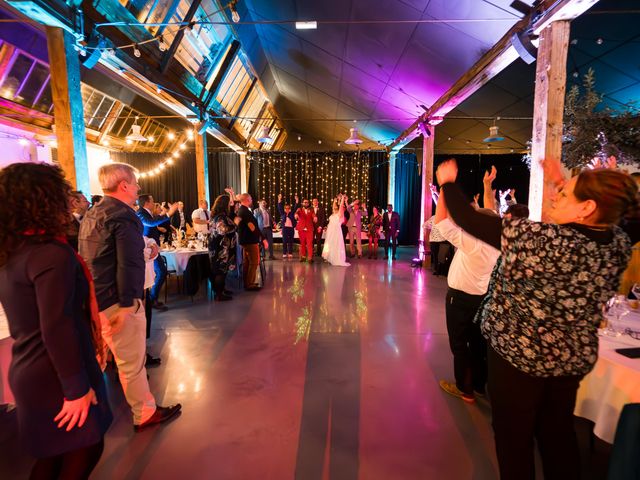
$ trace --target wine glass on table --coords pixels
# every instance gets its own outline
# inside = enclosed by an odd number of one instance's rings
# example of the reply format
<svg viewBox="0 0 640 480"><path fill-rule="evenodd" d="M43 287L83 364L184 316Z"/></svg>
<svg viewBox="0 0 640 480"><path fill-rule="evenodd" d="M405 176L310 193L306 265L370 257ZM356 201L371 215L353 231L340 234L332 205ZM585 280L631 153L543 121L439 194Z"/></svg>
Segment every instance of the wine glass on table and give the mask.
<svg viewBox="0 0 640 480"><path fill-rule="evenodd" d="M630 308L624 295L617 295L608 301L604 308L604 315L607 321L607 324L603 331L603 334L609 336L617 337L621 335L622 331L620 323L620 319L630 313Z"/></svg>

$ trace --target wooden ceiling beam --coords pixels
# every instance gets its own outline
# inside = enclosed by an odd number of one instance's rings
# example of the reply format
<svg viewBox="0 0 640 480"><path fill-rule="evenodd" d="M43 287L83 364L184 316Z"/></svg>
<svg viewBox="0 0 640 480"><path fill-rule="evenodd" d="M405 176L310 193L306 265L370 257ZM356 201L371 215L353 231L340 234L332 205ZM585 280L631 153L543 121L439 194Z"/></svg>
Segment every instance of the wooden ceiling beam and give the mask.
<svg viewBox="0 0 640 480"><path fill-rule="evenodd" d="M402 132L387 148L398 150L398 146L406 143L417 136L416 130L420 123L429 123L430 119L444 116L460 104L507 67L519 57L513 45L511 40L514 35L527 30L531 27L533 33L539 32L553 21L574 19L595 4L599 0L544 0L537 8L519 21L487 52L464 74L409 127Z"/></svg>
<svg viewBox="0 0 640 480"><path fill-rule="evenodd" d="M185 34L186 28L180 28L177 32L169 48L165 53L160 64L160 72L164 74L167 70L170 62L174 56ZM188 11L182 21L187 23L191 23L201 3L201 0L192 0Z"/></svg>

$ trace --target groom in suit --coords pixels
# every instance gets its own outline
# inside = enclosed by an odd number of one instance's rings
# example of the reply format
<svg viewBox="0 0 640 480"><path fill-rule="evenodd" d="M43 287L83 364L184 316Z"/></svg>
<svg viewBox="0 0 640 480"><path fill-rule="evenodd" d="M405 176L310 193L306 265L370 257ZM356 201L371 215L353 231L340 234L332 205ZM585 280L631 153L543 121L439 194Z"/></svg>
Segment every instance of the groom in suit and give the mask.
<svg viewBox="0 0 640 480"><path fill-rule="evenodd" d="M313 211L310 207L308 199L303 199L302 206L295 213L295 218L297 222L296 228L298 231L300 242L300 261L304 263L305 259L310 263L313 263L313 239L315 224L316 226L318 220Z"/></svg>
<svg viewBox="0 0 640 480"><path fill-rule="evenodd" d="M312 210L317 220L314 226L313 242L315 246L316 250L316 255L321 257L322 253L322 236L324 228L326 225L326 216L323 208L319 206L319 202L317 198L312 198Z"/></svg>
<svg viewBox="0 0 640 480"><path fill-rule="evenodd" d="M385 239L385 259L388 259L389 251L389 247L392 246L392 259L396 260L396 254L397 240L400 229L400 218L398 213L393 211L393 206L389 203L387 206L387 211L383 216L383 228Z"/></svg>

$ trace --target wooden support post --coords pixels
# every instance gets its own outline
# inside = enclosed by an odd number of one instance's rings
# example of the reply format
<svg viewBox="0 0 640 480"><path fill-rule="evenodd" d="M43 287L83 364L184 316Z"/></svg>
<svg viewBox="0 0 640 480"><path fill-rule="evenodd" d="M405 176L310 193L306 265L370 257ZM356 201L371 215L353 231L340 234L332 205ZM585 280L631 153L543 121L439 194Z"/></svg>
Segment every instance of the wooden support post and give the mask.
<svg viewBox="0 0 640 480"><path fill-rule="evenodd" d="M434 153L435 127L430 125L431 136L423 136L423 153L421 169L422 179L422 199L420 223L420 238L426 243L428 239L423 238L423 231L422 226L425 221L429 219L434 212L431 190L431 185L433 181Z"/></svg>
<svg viewBox="0 0 640 480"><path fill-rule="evenodd" d="M531 169L529 199L530 219L546 221L545 217L551 193L545 185L544 176L540 163L545 158L560 159L561 155L563 123L563 116L566 81L566 67L570 28L570 21L563 20L551 23L541 31L537 60L534 105L534 112L531 157Z"/></svg>
<svg viewBox="0 0 640 480"><path fill-rule="evenodd" d="M83 191L86 195L90 194L90 186L86 146L84 115L80 81L80 67L78 52L74 49L75 41L73 36L61 28L57 27L46 27L47 42L51 77L50 82L54 108L55 127L58 149L58 161L68 180L75 189Z"/></svg>
<svg viewBox="0 0 640 480"><path fill-rule="evenodd" d="M247 166L246 151L238 152L239 156L240 168L240 193L248 192L248 175Z"/></svg>
<svg viewBox="0 0 640 480"><path fill-rule="evenodd" d="M202 134L196 133L194 138L197 176L197 187L198 199L199 201L203 199L207 200L210 208L211 206L210 200L209 185L208 156L207 148L206 129ZM196 128L200 129L202 125L200 125Z"/></svg>
<svg viewBox="0 0 640 480"><path fill-rule="evenodd" d="M393 205L396 209L395 198L395 181L396 159L396 154L399 152L392 150L389 155L388 187L387 203Z"/></svg>

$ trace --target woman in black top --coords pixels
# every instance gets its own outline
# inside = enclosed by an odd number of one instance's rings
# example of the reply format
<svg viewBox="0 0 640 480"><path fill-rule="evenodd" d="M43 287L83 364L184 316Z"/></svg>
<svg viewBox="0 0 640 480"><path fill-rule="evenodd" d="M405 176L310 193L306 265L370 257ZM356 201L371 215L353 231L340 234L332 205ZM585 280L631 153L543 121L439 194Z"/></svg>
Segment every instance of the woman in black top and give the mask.
<svg viewBox="0 0 640 480"><path fill-rule="evenodd" d="M225 286L226 276L229 270L232 270L236 268L237 227L231 216L231 211L232 203L229 195L221 195L216 198L211 213L212 221L208 245L211 271L212 287L214 291L215 301L227 301L232 299L228 292L225 292Z"/></svg>
<svg viewBox="0 0 640 480"><path fill-rule="evenodd" d="M87 478L102 454L104 435L112 420L101 370L96 359L97 352L102 360L103 351L99 334L97 302L88 270L64 238L69 218L68 196L71 189L59 168L42 164L24 164L12 164L0 171L0 217L6 219L0 233L0 301L5 309L11 334L15 341L10 372L10 383L16 399L20 437L27 450L38 459L33 467L31 478L55 478L76 479Z"/></svg>
<svg viewBox="0 0 640 480"><path fill-rule="evenodd" d="M573 413L579 381L594 367L598 352L597 330L605 303L616 293L620 277L630 257L630 237L617 225L622 217L637 210L637 186L630 176L613 170L587 170L567 182L554 201L549 213L553 223L534 222L527 219L503 219L487 217L475 211L455 182L458 168L453 159L438 166L437 176L452 218L465 231L502 251L492 275L487 295L478 313L482 331L488 342L489 391L498 460L502 479L534 479L534 437L541 453L545 479L578 479L580 470L578 449L573 426ZM563 182L554 163L545 175L557 184Z"/></svg>

